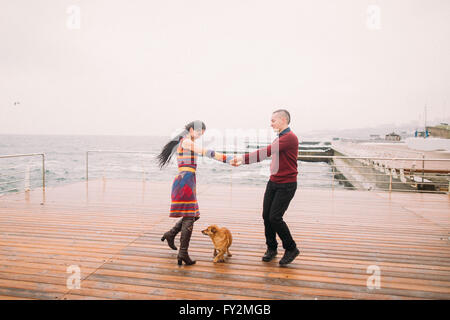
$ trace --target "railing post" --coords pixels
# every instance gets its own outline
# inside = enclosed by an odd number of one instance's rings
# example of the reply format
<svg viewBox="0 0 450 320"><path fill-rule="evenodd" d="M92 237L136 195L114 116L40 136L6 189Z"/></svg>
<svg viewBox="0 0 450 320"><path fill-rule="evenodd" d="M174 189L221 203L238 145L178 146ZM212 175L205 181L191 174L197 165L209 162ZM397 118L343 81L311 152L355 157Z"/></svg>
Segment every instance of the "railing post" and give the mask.
<svg viewBox="0 0 450 320"><path fill-rule="evenodd" d="M145 183L146 178L145 165L145 160L143 154L141 154L141 162L143 173L143 180Z"/></svg>
<svg viewBox="0 0 450 320"><path fill-rule="evenodd" d="M393 191L392 190L392 168L390 171L390 177L389 192Z"/></svg>
<svg viewBox="0 0 450 320"><path fill-rule="evenodd" d="M232 194L233 186L233 168L231 168L230 173L230 205L232 209L233 207L233 192Z"/></svg>
<svg viewBox="0 0 450 320"><path fill-rule="evenodd" d="M30 169L29 162L26 167L24 181L24 191L30 191Z"/></svg>
<svg viewBox="0 0 450 320"><path fill-rule="evenodd" d="M42 154L42 179L43 189L45 189L46 180L45 177L45 154Z"/></svg>
<svg viewBox="0 0 450 320"><path fill-rule="evenodd" d="M86 151L86 181L88 181L88 157L89 151Z"/></svg>
<svg viewBox="0 0 450 320"><path fill-rule="evenodd" d="M334 162L332 162L332 191L334 191L335 173L335 171Z"/></svg>
<svg viewBox="0 0 450 320"><path fill-rule="evenodd" d="M422 159L423 157L422 164L422 184L424 181L424 174L425 158L425 154L422 154Z"/></svg>

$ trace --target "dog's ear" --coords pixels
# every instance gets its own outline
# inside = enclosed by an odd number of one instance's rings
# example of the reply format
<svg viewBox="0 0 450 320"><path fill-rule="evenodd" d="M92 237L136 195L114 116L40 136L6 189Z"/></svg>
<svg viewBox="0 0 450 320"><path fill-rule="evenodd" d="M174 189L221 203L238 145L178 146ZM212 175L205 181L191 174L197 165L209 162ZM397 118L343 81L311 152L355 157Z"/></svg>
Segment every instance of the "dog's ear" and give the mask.
<svg viewBox="0 0 450 320"><path fill-rule="evenodd" d="M217 228L214 226L211 227L211 232L214 233L218 232L217 231Z"/></svg>

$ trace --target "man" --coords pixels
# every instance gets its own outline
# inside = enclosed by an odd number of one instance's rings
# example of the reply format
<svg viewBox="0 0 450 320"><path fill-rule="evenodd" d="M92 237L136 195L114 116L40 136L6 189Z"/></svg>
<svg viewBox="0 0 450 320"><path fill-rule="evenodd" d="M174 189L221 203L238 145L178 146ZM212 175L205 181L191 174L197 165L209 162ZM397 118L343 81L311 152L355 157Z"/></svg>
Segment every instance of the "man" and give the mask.
<svg viewBox="0 0 450 320"><path fill-rule="evenodd" d="M282 258L278 263L283 266L291 263L300 253L286 223L282 218L296 192L297 186L297 179L298 137L289 129L290 115L288 110L280 109L273 112L271 119L271 126L278 134L278 138L269 146L244 155L235 157L230 163L236 167L243 163L248 164L259 162L271 156L272 156L271 167L271 175L265 190L263 206L263 217L264 221L267 250L262 258L263 261L268 262L272 260L277 254L277 248L276 233L280 237L285 252Z"/></svg>

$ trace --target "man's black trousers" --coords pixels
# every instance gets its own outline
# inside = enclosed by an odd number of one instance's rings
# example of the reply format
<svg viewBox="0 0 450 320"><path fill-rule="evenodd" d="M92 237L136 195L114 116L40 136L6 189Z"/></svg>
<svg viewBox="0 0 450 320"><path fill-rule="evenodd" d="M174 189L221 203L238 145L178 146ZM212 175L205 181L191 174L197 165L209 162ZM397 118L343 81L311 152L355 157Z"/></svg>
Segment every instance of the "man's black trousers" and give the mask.
<svg viewBox="0 0 450 320"><path fill-rule="evenodd" d="M278 245L276 238L277 233L282 241L283 248L286 250L292 250L296 248L296 244L292 237L288 227L282 218L288 207L290 202L294 196L297 189L297 182L287 183L275 183L269 180L267 184L264 196L263 209L263 215L265 230L266 243L268 248L275 250Z"/></svg>

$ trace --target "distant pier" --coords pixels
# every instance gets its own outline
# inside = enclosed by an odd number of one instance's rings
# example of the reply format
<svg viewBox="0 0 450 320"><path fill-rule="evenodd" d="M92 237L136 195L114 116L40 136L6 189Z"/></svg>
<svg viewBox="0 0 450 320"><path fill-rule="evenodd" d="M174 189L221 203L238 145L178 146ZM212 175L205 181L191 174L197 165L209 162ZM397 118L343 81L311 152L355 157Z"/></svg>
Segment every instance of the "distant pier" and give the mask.
<svg viewBox="0 0 450 320"><path fill-rule="evenodd" d="M379 188L387 190L445 192L449 192L450 158L450 153L423 151L416 151L409 149L404 144L392 143L368 143L346 142L333 142L334 156L353 157L355 159L335 159L334 162L337 171L351 181L353 181L352 185L357 189L368 190Z"/></svg>
<svg viewBox="0 0 450 320"><path fill-rule="evenodd" d="M333 180L337 181L346 188L357 190L379 190L389 191L432 192L448 193L450 182L450 153L411 150L403 143L346 142L338 141L329 142L313 141L300 141L299 145L298 160L309 162L327 162L331 167ZM221 151L230 154L242 154L266 147L267 143L248 144L246 150Z"/></svg>

